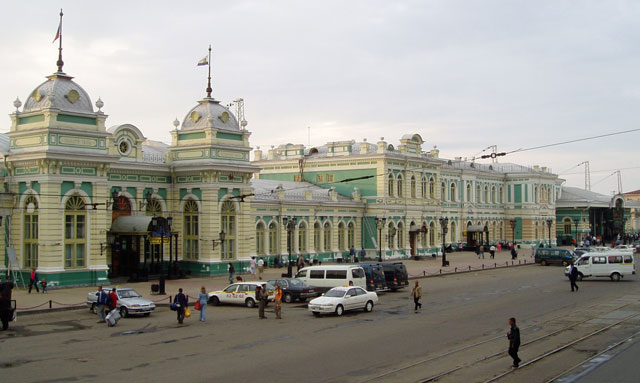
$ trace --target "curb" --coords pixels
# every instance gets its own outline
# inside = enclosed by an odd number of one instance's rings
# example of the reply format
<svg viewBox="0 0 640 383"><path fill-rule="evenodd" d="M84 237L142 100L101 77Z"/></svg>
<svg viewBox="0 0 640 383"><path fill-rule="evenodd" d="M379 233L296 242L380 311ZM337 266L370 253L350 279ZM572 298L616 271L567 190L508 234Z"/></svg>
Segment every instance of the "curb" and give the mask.
<svg viewBox="0 0 640 383"><path fill-rule="evenodd" d="M441 272L437 274L429 274L413 276L408 277L409 280L417 279L421 279L435 277L439 277L443 276L461 274L474 272L494 270L505 269L515 267L528 266L532 265L536 265L535 261L530 263L521 263L504 266L490 267L482 268L460 269L452 271L448 271L442 272L442 269L440 269Z"/></svg>

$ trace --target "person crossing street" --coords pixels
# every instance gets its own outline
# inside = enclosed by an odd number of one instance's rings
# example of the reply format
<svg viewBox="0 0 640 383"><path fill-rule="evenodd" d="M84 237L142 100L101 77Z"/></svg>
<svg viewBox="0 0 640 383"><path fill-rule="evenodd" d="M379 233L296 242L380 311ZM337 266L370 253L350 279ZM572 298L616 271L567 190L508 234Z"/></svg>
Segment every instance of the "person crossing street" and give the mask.
<svg viewBox="0 0 640 383"><path fill-rule="evenodd" d="M413 297L414 301L414 311L416 311L419 309L421 309L422 305L419 301L420 301L422 295L422 291L421 286L420 286L418 281L416 281L414 286L411 292L411 296Z"/></svg>

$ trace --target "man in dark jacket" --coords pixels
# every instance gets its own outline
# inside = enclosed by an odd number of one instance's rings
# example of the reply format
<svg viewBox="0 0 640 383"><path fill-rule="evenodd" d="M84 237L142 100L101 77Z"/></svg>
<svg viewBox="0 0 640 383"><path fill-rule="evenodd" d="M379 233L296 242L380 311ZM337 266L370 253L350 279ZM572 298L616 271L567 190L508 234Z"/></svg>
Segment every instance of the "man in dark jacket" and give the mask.
<svg viewBox="0 0 640 383"><path fill-rule="evenodd" d="M258 286L256 290L256 299L258 300L259 310L259 318L262 319L266 319L264 312L266 304L268 298L268 294L266 284L263 284L262 287Z"/></svg>
<svg viewBox="0 0 640 383"><path fill-rule="evenodd" d="M98 323L102 323L106 322L105 309L106 304L107 306L108 300L108 294L103 290L102 286L98 286L97 299L96 306L98 318L99 318Z"/></svg>
<svg viewBox="0 0 640 383"><path fill-rule="evenodd" d="M38 275L35 268L32 268L32 270L30 274L30 280L28 289L28 293L30 294L32 290L33 287L35 287L37 293L38 292L39 294L38 283Z"/></svg>
<svg viewBox="0 0 640 383"><path fill-rule="evenodd" d="M174 301L178 306L177 307L177 319L179 324L182 324L185 316L185 311L188 306L188 299L183 293L183 289L179 287L179 293L175 296Z"/></svg>
<svg viewBox="0 0 640 383"><path fill-rule="evenodd" d="M0 319L2 323L2 330L4 331L8 329L9 322L12 318L13 311L11 305L12 290L14 286L13 282L9 278L4 282L0 283Z"/></svg>
<svg viewBox="0 0 640 383"><path fill-rule="evenodd" d="M571 264L569 272L569 278L571 285L571 291L573 292L575 286L575 292L579 289L577 283L576 285L576 281L578 276L578 271L573 262L571 262Z"/></svg>
<svg viewBox="0 0 640 383"><path fill-rule="evenodd" d="M521 360L518 356L518 352L520 344L520 334L519 329L516 325L516 319L512 317L509 320L510 330L507 334L507 338L509 339L509 347L508 354L512 357L513 361L513 367L516 368L518 367Z"/></svg>

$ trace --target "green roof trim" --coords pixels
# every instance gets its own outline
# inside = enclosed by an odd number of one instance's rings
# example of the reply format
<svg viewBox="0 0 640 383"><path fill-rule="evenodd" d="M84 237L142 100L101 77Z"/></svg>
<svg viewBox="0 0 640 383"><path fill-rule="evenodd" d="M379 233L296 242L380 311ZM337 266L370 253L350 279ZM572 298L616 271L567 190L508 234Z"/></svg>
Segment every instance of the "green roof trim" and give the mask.
<svg viewBox="0 0 640 383"><path fill-rule="evenodd" d="M40 114L40 115L29 116L25 117L19 117L17 123L19 125L45 121L44 120L44 115Z"/></svg>
<svg viewBox="0 0 640 383"><path fill-rule="evenodd" d="M97 125L96 120L96 118L77 116L62 114L58 114L56 118L56 121L73 123L89 125Z"/></svg>

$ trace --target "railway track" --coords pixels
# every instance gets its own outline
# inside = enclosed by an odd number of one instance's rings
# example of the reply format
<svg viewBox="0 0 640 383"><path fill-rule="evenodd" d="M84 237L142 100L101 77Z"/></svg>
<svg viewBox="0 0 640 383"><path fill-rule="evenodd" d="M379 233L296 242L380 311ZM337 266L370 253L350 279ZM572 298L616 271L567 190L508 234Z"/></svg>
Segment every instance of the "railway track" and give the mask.
<svg viewBox="0 0 640 383"><path fill-rule="evenodd" d="M417 381L421 383L440 381L452 377L458 372L480 366L493 360L497 360L506 356L504 335L499 335L468 345L420 360L404 366L390 370L362 381L364 382L403 381ZM488 379L483 379L478 376L478 381L492 382L505 378L514 373L533 365L581 342L591 338L625 322L640 317L640 312L638 312L606 325L579 337L578 339L572 339L542 353L522 364L519 369L507 370ZM546 341L581 327L591 321L605 317L635 304L634 302L619 305L608 311L594 315L590 315L583 319L575 321L565 326L548 331L544 334L522 343L522 348ZM420 370L431 366L433 362L437 362L451 358L457 358L462 354L472 353L484 346L495 346L501 351L485 353L482 357L458 364L454 367L436 373L425 378L416 379L416 375L420 374ZM566 315L560 315L521 329L521 333L526 334L527 330L539 329L542 325L556 322L565 319ZM588 312L599 305L594 305L585 308L584 312ZM499 342L498 346L493 345Z"/></svg>

